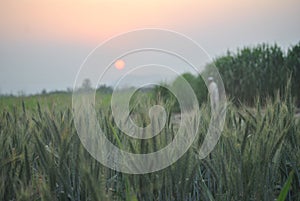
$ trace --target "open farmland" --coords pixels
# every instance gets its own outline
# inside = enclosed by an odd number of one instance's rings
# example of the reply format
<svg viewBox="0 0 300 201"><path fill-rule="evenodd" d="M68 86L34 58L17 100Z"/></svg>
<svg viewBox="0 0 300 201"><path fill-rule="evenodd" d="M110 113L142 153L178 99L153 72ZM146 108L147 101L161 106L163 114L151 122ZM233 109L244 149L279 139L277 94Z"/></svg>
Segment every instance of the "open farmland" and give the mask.
<svg viewBox="0 0 300 201"><path fill-rule="evenodd" d="M300 126L294 114L295 109L289 96L271 101L263 108L258 101L255 107L235 106L229 102L225 126L222 135L216 147L207 158L200 160L197 152L206 133L210 117L209 107L204 103L201 107L201 126L198 132L198 138L182 158L171 166L161 171L142 175L132 175L120 173L103 166L92 157L83 147L75 130L71 106L71 94L66 94L21 98L1 98L0 133L0 183L0 200L124 200L128 201L147 200L169 201L174 200L274 200L286 192L286 200L300 200ZM117 128L109 111L102 104L99 108L99 123L105 129L108 139L117 145L128 144L127 150L136 153L144 153L161 148L171 141L176 133L176 129L172 122L167 122L167 126L161 131L160 135L150 140L137 141L125 137ZM141 116L139 121L146 121L147 117ZM291 174L292 182L285 185Z"/></svg>

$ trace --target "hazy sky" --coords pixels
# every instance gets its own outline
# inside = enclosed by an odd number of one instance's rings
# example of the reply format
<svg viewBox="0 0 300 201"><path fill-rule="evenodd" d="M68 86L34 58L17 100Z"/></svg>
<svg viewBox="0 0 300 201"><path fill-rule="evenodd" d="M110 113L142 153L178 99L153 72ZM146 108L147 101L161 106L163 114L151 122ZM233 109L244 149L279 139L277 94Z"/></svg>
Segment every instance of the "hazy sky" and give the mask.
<svg viewBox="0 0 300 201"><path fill-rule="evenodd" d="M101 42L114 35L140 28L163 28L180 32L190 37L199 43L213 57L224 54L227 49L233 50L240 47L258 44L263 42L276 43L285 49L300 41L300 0L197 0L193 1L187 0L154 0L148 1L132 0L0 0L0 93L16 93L22 90L28 93L40 92L44 88L48 90L65 89L73 85L77 71L89 52Z"/></svg>

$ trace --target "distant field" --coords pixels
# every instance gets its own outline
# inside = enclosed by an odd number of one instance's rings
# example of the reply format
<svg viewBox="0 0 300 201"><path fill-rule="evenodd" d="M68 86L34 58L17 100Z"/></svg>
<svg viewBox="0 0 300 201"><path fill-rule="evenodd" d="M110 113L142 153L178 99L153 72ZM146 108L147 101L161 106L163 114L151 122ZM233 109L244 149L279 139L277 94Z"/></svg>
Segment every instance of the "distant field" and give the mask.
<svg viewBox="0 0 300 201"><path fill-rule="evenodd" d="M37 107L37 103L39 103L40 104L42 108L49 108L64 109L68 108L72 106L72 93L54 93L52 94L38 95L23 97L16 97L6 96L0 97L0 108L1 110L6 109L11 109L14 107L21 107L23 101L28 110L36 109ZM110 105L110 101L111 95L109 94L105 94L97 93L96 98L97 102L97 106L102 107L106 107Z"/></svg>

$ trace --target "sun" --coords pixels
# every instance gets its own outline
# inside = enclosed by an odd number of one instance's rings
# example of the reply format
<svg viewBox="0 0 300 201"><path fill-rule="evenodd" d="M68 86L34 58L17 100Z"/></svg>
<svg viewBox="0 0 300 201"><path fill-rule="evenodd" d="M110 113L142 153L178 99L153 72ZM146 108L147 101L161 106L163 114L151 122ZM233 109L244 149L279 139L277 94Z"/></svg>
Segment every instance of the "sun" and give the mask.
<svg viewBox="0 0 300 201"><path fill-rule="evenodd" d="M115 68L119 70L121 70L125 67L125 63L124 60L121 59L117 60L114 64Z"/></svg>

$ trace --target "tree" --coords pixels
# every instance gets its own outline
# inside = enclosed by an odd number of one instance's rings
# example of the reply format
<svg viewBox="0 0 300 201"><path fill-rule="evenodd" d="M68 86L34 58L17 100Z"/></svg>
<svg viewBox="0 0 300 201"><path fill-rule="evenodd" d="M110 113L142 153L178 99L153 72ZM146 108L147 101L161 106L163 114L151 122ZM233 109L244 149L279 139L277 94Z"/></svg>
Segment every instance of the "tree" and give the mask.
<svg viewBox="0 0 300 201"><path fill-rule="evenodd" d="M85 78L82 83L81 89L82 88L84 90L91 90L92 88L92 84L90 79L89 78Z"/></svg>
<svg viewBox="0 0 300 201"><path fill-rule="evenodd" d="M266 44L262 44L252 48L246 47L239 51L235 54L228 52L226 56L220 57L215 60L215 63L222 77L226 92L234 99L250 105L254 103L257 96L259 96L263 100L269 97L273 98L278 90L283 93L289 76L287 68L285 66L285 58L281 49L276 45L270 46Z"/></svg>
<svg viewBox="0 0 300 201"><path fill-rule="evenodd" d="M200 75L196 76L190 73L185 73L180 76L183 78L188 82L196 96L199 104L200 106L205 100L206 102L207 98L208 91L204 81ZM174 81L173 86L177 87L180 89L181 86L180 85L182 84L178 76L178 78ZM183 91L182 89L182 93L185 93L184 89Z"/></svg>
<svg viewBox="0 0 300 201"><path fill-rule="evenodd" d="M47 93L46 89L43 89L41 93L42 95L46 95Z"/></svg>
<svg viewBox="0 0 300 201"><path fill-rule="evenodd" d="M104 83L104 85L100 85L97 89L97 93L98 92L105 94L111 94L113 91L112 87L108 86L107 87Z"/></svg>
<svg viewBox="0 0 300 201"><path fill-rule="evenodd" d="M296 99L297 105L300 106L300 41L299 43L288 50L288 54L287 55L285 64L290 73L291 77L291 91L294 96Z"/></svg>

